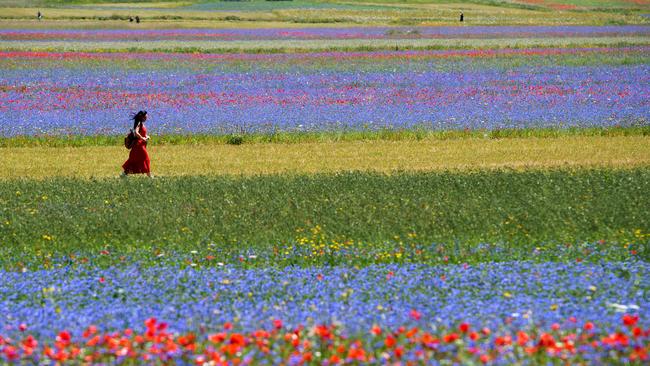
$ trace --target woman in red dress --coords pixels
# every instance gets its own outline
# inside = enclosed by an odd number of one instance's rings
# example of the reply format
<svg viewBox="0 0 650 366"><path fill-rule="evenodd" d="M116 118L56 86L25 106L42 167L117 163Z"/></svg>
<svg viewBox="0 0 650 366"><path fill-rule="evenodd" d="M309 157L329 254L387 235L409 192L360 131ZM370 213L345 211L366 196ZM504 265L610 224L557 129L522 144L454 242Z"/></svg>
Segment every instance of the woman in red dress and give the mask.
<svg viewBox="0 0 650 366"><path fill-rule="evenodd" d="M129 174L145 174L151 178L150 167L150 159L146 149L147 143L150 137L147 135L147 131L144 123L147 118L147 111L140 111L132 117L134 122L133 131L135 138L127 161L122 165L123 171L122 175L125 176Z"/></svg>

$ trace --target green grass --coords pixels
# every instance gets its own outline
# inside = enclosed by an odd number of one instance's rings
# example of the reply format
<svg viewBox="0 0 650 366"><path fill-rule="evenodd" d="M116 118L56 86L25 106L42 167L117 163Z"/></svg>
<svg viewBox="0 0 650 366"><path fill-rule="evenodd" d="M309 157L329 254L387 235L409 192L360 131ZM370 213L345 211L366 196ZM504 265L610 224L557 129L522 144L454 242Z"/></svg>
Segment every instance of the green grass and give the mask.
<svg viewBox="0 0 650 366"><path fill-rule="evenodd" d="M625 47L650 45L650 39L646 37L568 37L564 38L529 38L483 39L381 39L365 40L361 39L341 40L307 40L239 41L166 41L162 44L158 42L124 42L32 41L25 41L18 43L11 41L0 41L0 49L5 51L94 52L159 52L182 53L275 53L349 51L414 50L498 49L550 48L599 47Z"/></svg>
<svg viewBox="0 0 650 366"><path fill-rule="evenodd" d="M227 134L160 135L156 137L155 145L187 145L234 144L279 143L284 144L318 142L361 141L416 141L428 139L439 140L478 138L500 139L507 138L552 138L576 136L650 136L650 124L631 127L585 128L569 128L563 129L549 128L509 129L483 130L455 130L433 131L422 129L396 129L304 132L296 131L265 133ZM0 148L23 147L73 147L96 146L122 146L124 136L104 135L44 135L42 136L28 136L0 137Z"/></svg>
<svg viewBox="0 0 650 366"><path fill-rule="evenodd" d="M650 64L650 53L644 48L621 48L608 50L594 49L578 49L575 54L565 54L548 56L532 55L495 54L490 56L476 57L463 56L464 51L452 56L426 52L416 56L402 57L402 53L396 52L385 58L361 57L340 62L333 57L309 57L305 59L298 57L288 57L282 62L259 62L259 60L247 60L243 57L235 57L231 60L225 59L218 63L201 61L185 57L176 57L173 63L166 59L132 58L111 61L117 67L123 70L181 70L190 68L196 72L258 72L262 70L277 72L303 72L308 73L325 71L356 72L382 72L388 69L403 72L429 72L433 70L440 72L465 72L469 70L495 69L502 71L518 68L552 67L559 66L641 65ZM90 61L86 59L72 58L60 59L53 63L51 59L29 58L19 57L0 59L0 70L55 70L61 68L84 71L89 68L104 67L105 60ZM7 85L0 85L0 91L10 91L11 87Z"/></svg>
<svg viewBox="0 0 650 366"><path fill-rule="evenodd" d="M120 8L130 7L158 9L171 7L186 8L194 10L215 11L227 10L232 11L236 10L243 11L267 11L281 9L320 9L324 8L351 9L380 9L385 6L381 4L373 5L364 5L362 1L308 0L275 1L259 0L232 1L214 0L184 0L178 1L164 0L45 0L0 0L0 6L42 6L58 8L62 8L81 5L85 7L98 8L109 8L113 7Z"/></svg>
<svg viewBox="0 0 650 366"><path fill-rule="evenodd" d="M37 6L60 7L75 5L83 5L100 7L105 6L132 6L158 8L166 7L170 4L177 3L179 7L188 7L192 9L211 10L244 10L255 11L294 8L329 8L372 9L387 6L399 7L407 5L414 6L437 4L459 4L461 1L439 0L297 0L276 2L263 0L232 1L212 0L185 0L181 1L159 0L27 0L1 0L0 5L23 6ZM523 1L503 0L469 0L462 3L476 5L482 5L505 8L532 10L548 9L558 5L573 5L582 9L613 9L618 10L631 9L647 9L650 4L636 3L632 1L618 0L597 1L593 0L557 0L546 3L535 3Z"/></svg>
<svg viewBox="0 0 650 366"><path fill-rule="evenodd" d="M353 1L322 1L302 0L277 2L273 1L229 2L216 1L208 2L133 2L121 3L98 1L34 1L0 0L0 17L8 21L2 23L8 28L173 28L270 27L298 27L330 25L339 26L364 25L458 25L459 11L465 12L465 25L550 25L573 24L596 25L621 24L649 24L650 20L642 16L650 10L650 5L607 2L598 7L591 3L583 5L566 4L570 9L555 9L558 3L533 4L517 1L490 0L456 1L383 1L375 2ZM131 24L124 20L136 10L143 21L141 24ZM39 22L33 18L39 9L44 11L44 20Z"/></svg>
<svg viewBox="0 0 650 366"><path fill-rule="evenodd" d="M635 3L635 1L625 0L560 0L558 1L552 1L555 3L564 4L568 4L586 8L594 8L599 9L604 8L617 9L640 8L644 8L646 9L650 7L650 2L646 1L644 5L641 2Z"/></svg>
<svg viewBox="0 0 650 366"><path fill-rule="evenodd" d="M140 178L94 180L54 179L41 181L23 180L0 182L0 265L9 268L19 262L23 265L37 265L70 255L96 257L102 249L109 251L114 259L125 256L147 262L155 261L160 253L190 253L193 249L202 255L210 253L223 261L229 261L248 251L262 255L299 250L302 242L308 252L320 245L330 248L346 242L352 247L367 252L379 250L390 254L405 248L441 248L438 252L427 250L417 261L433 261L446 254L455 261L518 260L536 247L545 250L566 244L604 240L621 254L630 242L636 243L642 256L650 255L647 249L650 227L647 209L650 205L650 167L628 170L559 170L528 172L498 171L383 174L355 172L327 175L280 175L245 177L196 177L149 179ZM477 243L489 243L495 249L489 257L474 250ZM270 259L276 265L289 265L300 259L289 256L283 259ZM577 250L572 257L588 255ZM376 260L369 257L358 263Z"/></svg>

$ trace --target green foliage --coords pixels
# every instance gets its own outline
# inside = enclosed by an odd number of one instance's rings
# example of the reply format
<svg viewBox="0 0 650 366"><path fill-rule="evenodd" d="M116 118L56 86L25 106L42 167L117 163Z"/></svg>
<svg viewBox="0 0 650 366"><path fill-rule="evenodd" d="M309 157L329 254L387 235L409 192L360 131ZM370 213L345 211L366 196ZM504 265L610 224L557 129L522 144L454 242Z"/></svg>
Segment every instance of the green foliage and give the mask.
<svg viewBox="0 0 650 366"><path fill-rule="evenodd" d="M232 145L240 145L244 142L244 138L242 135L234 134L227 137L226 143Z"/></svg>
<svg viewBox="0 0 650 366"><path fill-rule="evenodd" d="M650 9L649 3L626 1L589 1L575 0L538 2L534 3L511 0L482 0L460 1L431 0L316 0L269 1L265 0L237 1L205 0L184 0L180 1L158 0L130 1L114 0L0 0L0 18L19 20L33 19L33 15L14 9L27 8L49 8L46 14L49 26L65 28L72 27L90 28L123 27L119 22L136 9L144 21L138 28L168 28L173 23L175 27L186 28L220 27L227 23L236 23L249 28L255 22L263 22L268 26L277 27L316 24L362 25L447 25L458 24L457 17L460 10L465 12L466 24L479 25L546 25L575 24L594 25L617 24L648 24L648 19L644 16ZM18 27L39 27L41 23L20 22ZM110 11L116 11L112 17Z"/></svg>
<svg viewBox="0 0 650 366"><path fill-rule="evenodd" d="M154 253L214 250L226 259L244 251L266 254L308 242L326 246L349 242L366 251L379 250L389 253L408 247L440 245L453 261L520 260L535 247L548 251L559 244L602 240L613 241L619 249L629 241L648 245L650 219L646 213L650 203L650 167L631 170L567 170L524 172L502 171L479 171L468 173L398 173L391 175L356 172L328 175L316 175L237 177L130 178L98 180L57 179L40 181L22 180L0 182L0 265L10 266L18 262L31 263L72 254L93 256L103 250L134 257L155 257ZM488 254L471 254L478 243L488 243L496 249ZM418 261L430 261L440 255L429 250ZM286 265L298 260L295 256L277 264ZM650 255L643 246L639 255Z"/></svg>
<svg viewBox="0 0 650 366"><path fill-rule="evenodd" d="M514 138L529 138L533 137L548 138L570 136L650 136L650 126L639 122L639 126L629 127L587 128L569 128L563 129L553 128L508 129L486 130L451 130L433 131L422 128L404 129L396 129L333 131L306 132L296 131L271 131L267 133L229 134L224 135L210 134L176 135L161 135L156 137L156 145L230 144L235 145L257 143L294 143L317 142L356 141L416 141L426 139L448 140L470 138L489 138L493 139ZM124 136L98 135L85 136L81 135L46 135L42 136L28 136L0 137L0 148L17 147L71 147L94 146L121 146Z"/></svg>
<svg viewBox="0 0 650 366"><path fill-rule="evenodd" d="M214 41L186 41L170 40L163 43L156 41L128 42L70 41L24 41L20 43L0 40L0 47L7 51L40 51L51 52L63 50L70 52L95 52L104 53L127 52L136 53L153 52L176 53L202 53L229 54L233 53L262 54L322 52L334 52L391 51L397 49L402 51L463 50L467 49L478 50L542 48L597 48L602 47L623 48L650 45L650 38L631 36L629 37L585 37L539 38L437 39L414 38L400 39L342 39L320 40L252 40ZM647 59L647 55L637 55L639 60ZM339 22L334 19L325 22Z"/></svg>

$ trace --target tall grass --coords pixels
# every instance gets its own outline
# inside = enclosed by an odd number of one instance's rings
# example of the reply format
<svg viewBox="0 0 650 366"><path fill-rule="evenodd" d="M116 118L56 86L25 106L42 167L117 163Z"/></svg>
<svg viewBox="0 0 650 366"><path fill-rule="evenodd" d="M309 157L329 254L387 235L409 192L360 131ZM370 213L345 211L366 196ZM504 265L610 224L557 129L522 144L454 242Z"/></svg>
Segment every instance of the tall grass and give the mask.
<svg viewBox="0 0 650 366"><path fill-rule="evenodd" d="M555 38L513 38L491 39L399 39L391 40L387 39L313 40L296 40L248 41L244 40L234 41L166 41L163 46L158 42L121 42L40 41L24 41L19 44L12 41L0 41L0 48L6 51L89 52L159 52L182 53L282 53L315 52L346 51L417 50L495 49L553 48L558 47L566 48L589 47L627 47L649 45L650 41L647 37L629 37L577 37Z"/></svg>
<svg viewBox="0 0 650 366"><path fill-rule="evenodd" d="M508 138L554 138L576 136L650 136L650 126L646 125L629 127L583 128L536 128L514 129L476 130L446 130L436 131L416 128L412 129L349 130L345 131L274 131L265 133L217 134L198 134L162 135L156 137L155 145L186 145L227 144L238 145L242 144L275 143L287 144L313 142L366 141L417 141L429 139L434 140L447 140L477 138L499 139ZM17 147L72 147L95 146L119 146L123 144L124 136L106 135L41 135L39 136L24 136L0 137L0 148Z"/></svg>
<svg viewBox="0 0 650 366"><path fill-rule="evenodd" d="M76 4L62 1L42 1L22 2L14 0L0 1L0 6L4 6L0 14L5 19L21 20L24 27L41 27L44 22L55 27L67 22L69 26L78 27L80 21L91 27L120 27L120 23L111 23L113 17L121 19L137 9L143 21L137 28L156 28L169 26L168 19L177 27L215 27L231 21L236 26L251 26L250 22L276 21L279 26L320 24L415 25L458 25L458 14L461 8L465 13L465 24L501 25L524 24L588 24L592 25L615 24L640 24L647 23L641 15L650 8L647 4L604 3L600 6L583 6L584 2L574 9L554 10L558 2L530 5L519 2L495 0L474 0L469 2L437 1L433 4L429 1L389 1L390 4L341 1L305 1L279 2L257 1L236 3L216 1L211 3L190 4L186 2L150 4L140 7L134 2L110 6L92 1L81 1L75 0ZM24 22L33 19L34 9L43 6L48 6L43 22ZM225 19L229 12L232 19ZM121 27L127 26L122 22Z"/></svg>
<svg viewBox="0 0 650 366"><path fill-rule="evenodd" d="M469 253L478 243L487 243L498 248L494 259L507 259L520 248L546 247L551 244L605 240L621 246L632 240L650 237L650 217L647 212L650 202L650 168L629 170L561 170L526 172L500 171L477 171L465 173L406 173L391 175L356 172L333 174L238 177L194 177L155 179L120 179L92 180L54 179L42 181L24 180L0 182L0 261L5 265L18 262L31 262L71 255L98 255L102 249L118 255L133 255L155 260L156 253L214 250L213 254L224 258L247 251L263 254L287 248L316 233L322 242L354 242L367 249L375 247L390 251L398 250L405 242L426 247L441 245L457 253Z"/></svg>
<svg viewBox="0 0 650 366"><path fill-rule="evenodd" d="M373 171L392 174L398 171L431 171L511 168L519 170L528 169L551 169L561 167L593 167L630 168L650 165L650 151L646 147L650 142L650 137L640 136L606 137L585 137L498 139L429 140L413 141L358 141L250 144L239 146L209 144L148 146L152 158L154 174L161 176L200 175L250 175L289 173L331 173L354 170ZM19 179L45 179L58 176L81 178L114 177L120 172L120 166L129 153L121 146L87 146L83 147L39 147L1 148L0 180Z"/></svg>

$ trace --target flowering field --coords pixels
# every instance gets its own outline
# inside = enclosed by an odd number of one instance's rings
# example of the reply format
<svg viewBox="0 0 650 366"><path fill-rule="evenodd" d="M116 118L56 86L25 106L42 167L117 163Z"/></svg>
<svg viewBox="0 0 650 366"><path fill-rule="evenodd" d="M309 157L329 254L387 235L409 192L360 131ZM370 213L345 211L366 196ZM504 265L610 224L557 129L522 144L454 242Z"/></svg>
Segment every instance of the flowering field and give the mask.
<svg viewBox="0 0 650 366"><path fill-rule="evenodd" d="M0 364L249 365L484 365L647 364L650 360L650 170L645 149L615 144L647 144L650 114L650 29L647 25L593 26L394 27L389 24L424 24L414 17L457 16L459 6L446 4L441 13L429 2L405 3L394 9L380 1L362 4L304 0L278 6L256 0L244 6L295 24L320 16L357 24L353 27L289 27L256 29L52 30L32 18L34 30L0 29L0 157L0 255ZM109 156L130 125L130 112L148 110L149 148L156 178L102 178L100 148ZM612 13L625 24L648 24L636 19L648 2L607 1L598 12L591 1L509 1L498 6L554 19ZM138 8L144 23L155 20L145 4L71 4L66 9L47 9L62 22L101 9L94 22L116 10L112 22ZM178 11L192 23L237 6L229 2L151 4ZM77 176L52 179L53 169L26 176L32 160L60 161ZM201 168L230 158L232 166L246 164L246 153L267 169L249 166L245 177L232 170L191 169L190 158ZM348 138L347 155L309 145L297 147L291 135L325 144ZM499 7L486 0L471 9L485 9L484 24L501 21L489 14ZM568 167L567 154L608 164ZM479 144L513 136L527 136L517 141L499 140L500 150L481 150ZM384 26L371 28L353 16L357 13L376 18ZM31 9L16 8L6 17L17 25ZM404 164L445 159L447 170L432 171L431 165ZM514 170L502 169L515 156L528 158ZM158 150L185 141L170 159ZM311 18L297 18L303 6L311 8ZM165 158L178 174L164 174ZM306 169L287 169L282 158ZM246 8L229 19L242 22ZM573 154L585 141L594 145ZM399 138L402 145L381 149ZM481 161L478 171L467 161ZM613 6L630 9L618 15Z"/></svg>
<svg viewBox="0 0 650 366"><path fill-rule="evenodd" d="M393 177L356 173L332 176L217 178L196 177L150 181L76 180L0 182L2 248L0 254L0 359L7 363L54 361L128 364L173 362L183 364L384 364L390 362L444 364L580 363L599 364L624 363L645 364L650 348L647 298L650 248L647 217L639 214L648 204L648 168L623 171L484 172L463 174L401 174ZM148 202L136 210L128 209L143 196ZM570 240L591 235L604 239L590 241ZM297 224L288 229L276 222Z"/></svg>
<svg viewBox="0 0 650 366"><path fill-rule="evenodd" d="M302 254L305 248L297 244L311 238L324 245L345 243L358 254L356 264L382 262L381 252L398 253L400 241L421 251L414 261L438 264L437 243L443 244L442 255L464 261L523 259L538 246L601 240L618 243L606 257L613 260L626 259L624 246L644 244L649 230L647 215L639 215L650 203L650 171L645 167L625 170L495 171L457 173L443 172L409 173L390 175L363 172L314 175L280 175L241 177L169 177L149 184L138 179L116 182L112 179L86 181L77 179L0 181L1 214L0 230L4 245L0 249L0 267L37 267L67 254L90 255L107 248L146 261L154 251L177 252L217 250L220 257L235 258L248 248L261 257L268 252L279 254L273 259L279 261L282 247ZM327 257L291 256L281 264L348 264L343 256ZM473 251L481 243L495 245L507 253L506 257ZM564 252L553 258L551 249L548 259L576 259L590 253ZM146 197L147 203L135 210L128 209L138 197ZM314 238L311 231L318 224L323 232Z"/></svg>
<svg viewBox="0 0 650 366"><path fill-rule="evenodd" d="M28 273L5 273L0 288L0 309L11 316L0 342L3 360L43 360L100 362L169 361L199 364L211 361L221 364L331 364L406 362L444 363L448 362L506 364L514 362L537 362L642 363L647 361L650 341L646 294L650 269L643 261L600 264L566 264L517 262L471 266L372 266L361 269L339 267L244 270L224 266L219 269L170 271L167 267L142 268L138 266L99 270L83 266Z"/></svg>
<svg viewBox="0 0 650 366"><path fill-rule="evenodd" d="M176 134L305 131L363 130L418 128L429 130L488 130L502 129L635 126L647 124L649 113L648 46L621 48L563 48L555 49L346 52L291 54L211 54L24 52L0 52L0 67L3 71L0 87L0 136L53 134L112 135L124 133L128 112L145 106L153 118L151 122L157 135Z"/></svg>
<svg viewBox="0 0 650 366"><path fill-rule="evenodd" d="M523 38L628 36L643 37L650 37L650 26L638 25L626 26L512 26L492 27L488 26L454 27L450 26L444 27L380 27L306 28L290 29L292 28L250 29L241 28L233 29L182 29L148 30L24 30L0 29L0 41L49 41L54 40L77 41L135 41L158 40L281 40L290 39L294 40L325 39L368 39L443 38L447 39L480 38Z"/></svg>

